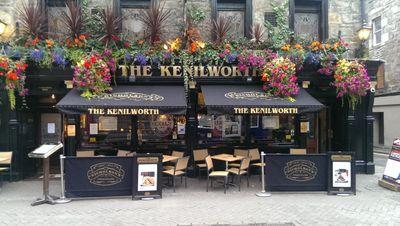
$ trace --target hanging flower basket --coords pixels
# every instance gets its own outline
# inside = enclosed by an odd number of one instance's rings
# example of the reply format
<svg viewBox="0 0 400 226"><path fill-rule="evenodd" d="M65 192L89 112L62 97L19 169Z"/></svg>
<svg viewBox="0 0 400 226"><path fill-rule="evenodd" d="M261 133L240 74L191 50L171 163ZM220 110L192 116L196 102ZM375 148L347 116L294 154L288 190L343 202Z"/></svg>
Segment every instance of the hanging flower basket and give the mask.
<svg viewBox="0 0 400 226"><path fill-rule="evenodd" d="M95 96L108 92L112 90L111 85L111 75L110 70L107 64L100 55L96 54L92 54L88 57L84 59L80 62L74 68L74 73L73 82L75 87L82 91L81 96L89 99Z"/></svg>
<svg viewBox="0 0 400 226"><path fill-rule="evenodd" d="M264 82L263 89L266 92L271 95L284 98L288 98L289 100L294 101L293 96L298 94L299 88L297 83L296 70L296 66L290 59L282 57L277 57L279 58L274 59L267 63L264 69L262 76L262 81Z"/></svg>
<svg viewBox="0 0 400 226"><path fill-rule="evenodd" d="M25 74L25 70L27 66L23 61L14 61L5 56L0 56L0 89L7 91L11 109L15 109L16 100L15 93L16 90L20 96L25 96L27 93L27 89L25 89L25 81L26 77Z"/></svg>
<svg viewBox="0 0 400 226"><path fill-rule="evenodd" d="M334 80L332 84L336 89L338 99L339 98L347 98L350 108L354 110L355 107L360 100L362 96L365 96L370 86L369 81L370 79L365 68L363 64L362 64L357 61L351 61L343 59L338 61L334 73Z"/></svg>

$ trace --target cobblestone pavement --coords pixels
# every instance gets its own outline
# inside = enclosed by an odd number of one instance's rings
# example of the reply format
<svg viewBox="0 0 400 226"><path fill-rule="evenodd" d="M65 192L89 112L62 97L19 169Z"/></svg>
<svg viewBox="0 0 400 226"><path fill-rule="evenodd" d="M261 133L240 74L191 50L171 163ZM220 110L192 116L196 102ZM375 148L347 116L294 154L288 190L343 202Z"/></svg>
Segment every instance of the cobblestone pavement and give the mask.
<svg viewBox="0 0 400 226"><path fill-rule="evenodd" d="M23 181L4 184L0 194L0 225L150 225L231 224L271 223L290 223L307 226L324 225L400 225L400 194L378 187L377 182L383 171L383 166L376 166L376 175L357 175L357 196L328 196L325 192L301 193L273 193L271 197L265 198L256 197L254 194L260 190L258 178L254 177L250 188L244 187L240 193L235 189L229 189L225 196L221 188L215 188L206 193L204 179L200 182L196 179L189 179L187 189L179 185L175 193L170 189L163 189L163 199L147 201L133 201L129 198L124 198L93 200L75 200L71 203L59 205L44 205L31 207L30 203L41 194L41 181ZM51 193L57 195L60 190L60 182L51 180Z"/></svg>

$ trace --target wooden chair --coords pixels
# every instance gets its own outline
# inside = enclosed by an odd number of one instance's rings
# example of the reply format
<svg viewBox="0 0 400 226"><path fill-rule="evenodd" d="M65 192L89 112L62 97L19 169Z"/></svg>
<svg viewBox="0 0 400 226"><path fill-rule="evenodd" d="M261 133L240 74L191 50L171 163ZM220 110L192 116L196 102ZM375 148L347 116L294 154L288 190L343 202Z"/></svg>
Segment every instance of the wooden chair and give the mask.
<svg viewBox="0 0 400 226"><path fill-rule="evenodd" d="M209 155L207 149L197 149L193 150L194 168L196 174L196 168L198 172L198 176L200 180L200 172L202 169L206 170L207 168L207 166L205 162L205 158Z"/></svg>
<svg viewBox="0 0 400 226"><path fill-rule="evenodd" d="M212 186L212 178L219 177L223 177L224 179L224 194L226 194L226 190L227 186L229 172L227 171L214 171L213 168L214 167L213 164L212 160L210 156L207 156L205 160L206 160L207 170L207 190L206 190L208 193L208 187L210 179L211 181L211 188Z"/></svg>
<svg viewBox="0 0 400 226"><path fill-rule="evenodd" d="M261 156L259 151L258 148L252 148L254 149L249 149L250 164L250 168L251 167L255 168L260 169L266 165L262 163L261 162ZM260 181L261 179L261 173L260 175Z"/></svg>
<svg viewBox="0 0 400 226"><path fill-rule="evenodd" d="M183 155L186 153L182 152L173 150L171 154L171 156L177 157L181 158L185 156ZM165 165L164 168L165 170L169 170L174 168L177 161L178 160L172 160L174 161L169 161L174 165Z"/></svg>
<svg viewBox="0 0 400 226"><path fill-rule="evenodd" d="M117 155L117 156L121 157L125 157L129 155L128 154L132 153L131 152L126 150L118 150Z"/></svg>
<svg viewBox="0 0 400 226"><path fill-rule="evenodd" d="M240 192L241 186L241 179L242 175L246 175L247 179L247 187L249 187L249 174L250 162L250 158L245 158L243 159L242 159L239 167L238 168L232 167L234 168L229 168L228 172L231 174L232 174L239 177L239 185L238 187ZM233 182L233 177L232 180Z"/></svg>
<svg viewBox="0 0 400 226"><path fill-rule="evenodd" d="M93 150L84 150L80 151L77 151L76 153L76 157L94 157L95 155L95 151Z"/></svg>
<svg viewBox="0 0 400 226"><path fill-rule="evenodd" d="M12 151L9 151L5 152L0 152L0 158L5 160L1 161L0 162L0 183L0 187L3 183L3 176L4 172L8 172L9 174L9 180L11 183L12 179L12 161L13 153Z"/></svg>
<svg viewBox="0 0 400 226"><path fill-rule="evenodd" d="M249 156L249 150L245 149L234 149L234 155L237 156L242 156L246 158ZM234 163L229 163L228 167L234 167L239 168L241 163L239 162L232 162Z"/></svg>
<svg viewBox="0 0 400 226"><path fill-rule="evenodd" d="M189 160L189 156L178 159L174 168L172 169L166 170L162 172L172 177L173 190L175 193L175 177L180 176L181 178L181 184L182 182L182 177L185 176L185 189L187 186L187 168Z"/></svg>
<svg viewBox="0 0 400 226"><path fill-rule="evenodd" d="M131 157L136 155L136 152L128 152L130 153L126 154L127 157Z"/></svg>
<svg viewBox="0 0 400 226"><path fill-rule="evenodd" d="M291 148L290 150L290 154L297 155L303 155L307 154L307 150L305 149L295 149Z"/></svg>

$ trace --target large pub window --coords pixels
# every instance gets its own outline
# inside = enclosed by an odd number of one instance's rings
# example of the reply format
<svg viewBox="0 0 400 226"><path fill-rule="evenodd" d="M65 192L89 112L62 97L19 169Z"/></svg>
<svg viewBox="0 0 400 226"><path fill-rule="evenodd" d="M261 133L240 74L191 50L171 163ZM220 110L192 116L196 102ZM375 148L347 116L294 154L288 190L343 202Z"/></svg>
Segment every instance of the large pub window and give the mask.
<svg viewBox="0 0 400 226"><path fill-rule="evenodd" d="M230 32L230 36L234 39L246 37L250 37L250 28L252 24L252 0L212 0L212 18L215 20L220 16L227 18L232 24Z"/></svg>
<svg viewBox="0 0 400 226"><path fill-rule="evenodd" d="M46 0L45 2L47 10L47 25L48 33L50 36L57 37L63 34L64 32L63 24L61 21L60 16L61 12L65 10L66 2L68 1L64 0Z"/></svg>
<svg viewBox="0 0 400 226"><path fill-rule="evenodd" d="M328 28L327 15L328 17L327 8L327 0L290 0L289 3L290 19L289 23L295 34L295 37L311 40L325 40L328 36Z"/></svg>
<svg viewBox="0 0 400 226"><path fill-rule="evenodd" d="M123 34L126 34L131 37L136 38L140 38L143 36L144 32L144 27L143 25L138 19L141 9L145 9L149 7L151 0L117 0L117 5L119 5L119 11L122 18L122 30Z"/></svg>

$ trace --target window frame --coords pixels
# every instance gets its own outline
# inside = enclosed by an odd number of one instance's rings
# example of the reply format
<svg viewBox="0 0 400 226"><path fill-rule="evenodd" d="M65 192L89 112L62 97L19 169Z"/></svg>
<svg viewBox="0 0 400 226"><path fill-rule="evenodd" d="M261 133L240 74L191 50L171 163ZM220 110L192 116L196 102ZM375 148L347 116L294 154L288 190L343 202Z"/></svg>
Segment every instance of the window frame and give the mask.
<svg viewBox="0 0 400 226"><path fill-rule="evenodd" d="M372 40L373 46L381 45L383 43L382 38L382 30L383 32L382 23L382 19L381 15L379 16L378 16L373 19L372 20L371 25L372 23ZM380 28L377 31L376 26L376 22L379 21ZM378 43L376 36L378 33L380 36L380 40Z"/></svg>

